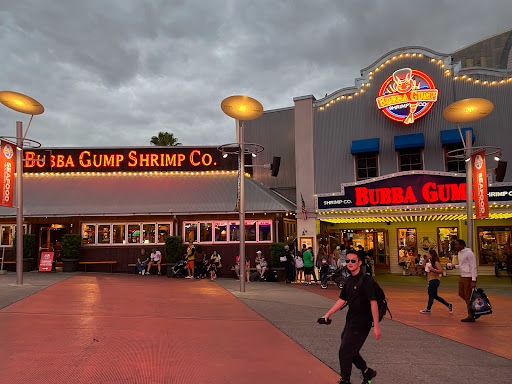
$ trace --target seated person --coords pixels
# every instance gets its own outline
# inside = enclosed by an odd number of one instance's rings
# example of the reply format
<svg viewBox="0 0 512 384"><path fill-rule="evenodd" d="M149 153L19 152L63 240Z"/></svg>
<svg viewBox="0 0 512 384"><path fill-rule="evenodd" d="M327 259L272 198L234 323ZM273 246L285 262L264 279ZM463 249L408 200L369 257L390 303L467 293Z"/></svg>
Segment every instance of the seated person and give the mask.
<svg viewBox="0 0 512 384"><path fill-rule="evenodd" d="M210 260L212 260L215 264L217 268L220 268L221 266L221 257L217 250L214 250L212 256L211 254Z"/></svg>
<svg viewBox="0 0 512 384"><path fill-rule="evenodd" d="M153 264L157 264L158 271L158 275L161 275L161 252L155 249L152 249L152 252L150 256L150 260L148 265L146 274L149 275L150 270Z"/></svg>
<svg viewBox="0 0 512 384"><path fill-rule="evenodd" d="M149 260L148 261L148 256L146 255L145 250L146 249L142 248L140 249L140 253L136 263L136 266L139 271L140 276L145 274L145 270Z"/></svg>
<svg viewBox="0 0 512 384"><path fill-rule="evenodd" d="M268 269L268 264L264 257L263 258L262 253L261 251L257 251L257 255L255 260L257 271L258 272L263 280L265 271Z"/></svg>
<svg viewBox="0 0 512 384"><path fill-rule="evenodd" d="M214 260L215 259L210 259L208 267L208 272L210 272L210 276L212 281L216 279L217 266Z"/></svg>

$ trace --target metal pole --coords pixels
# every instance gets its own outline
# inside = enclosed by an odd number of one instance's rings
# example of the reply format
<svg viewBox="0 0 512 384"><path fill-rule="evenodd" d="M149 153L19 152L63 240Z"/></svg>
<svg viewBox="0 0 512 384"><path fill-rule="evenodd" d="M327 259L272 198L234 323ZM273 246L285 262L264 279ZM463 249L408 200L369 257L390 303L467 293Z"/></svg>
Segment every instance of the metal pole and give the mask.
<svg viewBox="0 0 512 384"><path fill-rule="evenodd" d="M467 206L467 247L473 251L473 211L472 207L473 203L472 184L472 160L471 156L472 148L472 130L467 130L465 134L465 150L466 170L466 184Z"/></svg>
<svg viewBox="0 0 512 384"><path fill-rule="evenodd" d="M245 292L245 193L244 184L245 162L244 131L244 121L241 121L239 128L239 168L240 199L239 214L239 226L240 248L239 252L240 254L240 292Z"/></svg>
<svg viewBox="0 0 512 384"><path fill-rule="evenodd" d="M16 189L17 209L16 232L16 261L17 283L19 285L23 284L23 206L23 135L22 122L18 121L16 128L17 145L16 160Z"/></svg>

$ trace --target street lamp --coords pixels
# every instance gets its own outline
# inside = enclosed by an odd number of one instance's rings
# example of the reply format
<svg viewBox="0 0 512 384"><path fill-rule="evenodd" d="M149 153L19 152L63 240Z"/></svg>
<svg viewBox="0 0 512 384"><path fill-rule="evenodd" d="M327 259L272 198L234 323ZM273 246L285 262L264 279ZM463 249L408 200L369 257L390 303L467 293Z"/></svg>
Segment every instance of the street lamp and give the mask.
<svg viewBox="0 0 512 384"><path fill-rule="evenodd" d="M239 252L240 268L240 292L245 292L245 191L244 182L246 145L252 146L253 150L257 144L244 143L244 120L255 120L263 114L263 106L256 100L247 96L230 96L222 101L221 106L222 111L227 115L239 121L240 119L238 141L236 149L238 154L238 190L239 212L239 226L240 248ZM226 152L226 147L221 148Z"/></svg>
<svg viewBox="0 0 512 384"><path fill-rule="evenodd" d="M445 156L459 159L464 157L466 169L467 227L467 244L468 248L473 249L473 216L472 171L472 162L471 158L473 154L487 148L494 150L485 155L487 156L501 153L501 149L497 147L472 147L472 132L467 130L464 138L460 127L460 123L471 122L476 121L486 116L492 112L494 108L493 103L488 100L479 98L471 98L458 101L451 104L443 110L443 115L446 120L457 123L457 127L462 140L464 153L459 154L460 150L454 150L447 153Z"/></svg>
<svg viewBox="0 0 512 384"><path fill-rule="evenodd" d="M16 159L16 189L17 209L16 232L16 262L17 284L23 284L23 150L24 142L27 141L31 147L39 147L40 143L25 138L34 115L38 115L44 113L44 108L40 103L28 96L16 92L6 91L0 91L0 103L11 109L22 113L32 115L24 135L23 132L22 122L17 121L16 126L16 146L17 150Z"/></svg>

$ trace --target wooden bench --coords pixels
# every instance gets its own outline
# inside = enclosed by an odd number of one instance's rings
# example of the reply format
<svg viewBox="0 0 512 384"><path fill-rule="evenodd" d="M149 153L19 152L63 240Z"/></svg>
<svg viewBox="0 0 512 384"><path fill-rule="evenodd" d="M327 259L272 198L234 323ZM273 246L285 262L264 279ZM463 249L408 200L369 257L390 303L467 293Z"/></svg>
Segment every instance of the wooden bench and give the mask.
<svg viewBox="0 0 512 384"><path fill-rule="evenodd" d="M118 261L82 261L78 263L80 264L78 265L84 265L84 271L87 272L87 265L110 264L111 270L111 274L113 271L113 265L118 263L116 262Z"/></svg>
<svg viewBox="0 0 512 384"><path fill-rule="evenodd" d="M132 263L128 264L128 267L134 267L134 270L136 274L137 272L136 263ZM166 266L168 264L164 263L159 264L162 266ZM152 267L157 266L157 263L154 263L153 262Z"/></svg>

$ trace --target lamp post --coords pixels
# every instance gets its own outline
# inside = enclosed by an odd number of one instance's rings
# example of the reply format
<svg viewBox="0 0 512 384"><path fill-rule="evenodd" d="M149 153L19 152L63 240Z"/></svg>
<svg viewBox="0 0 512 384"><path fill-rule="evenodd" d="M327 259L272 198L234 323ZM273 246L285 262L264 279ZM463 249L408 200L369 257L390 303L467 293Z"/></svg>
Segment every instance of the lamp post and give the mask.
<svg viewBox="0 0 512 384"><path fill-rule="evenodd" d="M446 120L456 123L464 148L463 156L456 154L462 150L449 151L446 155L448 157L459 158L463 157L465 161L466 173L467 221L467 244L468 248L473 249L473 216L472 169L472 154L486 148L493 148L498 150L485 155L491 155L501 151L498 147L472 147L472 132L468 129L464 139L459 123L463 123L476 121L486 116L493 111L494 107L493 103L488 100L479 98L471 98L458 101L451 104L443 110L443 115Z"/></svg>
<svg viewBox="0 0 512 384"><path fill-rule="evenodd" d="M32 115L24 135L23 132L22 122L17 121L16 126L16 146L17 150L16 157L16 189L17 209L16 232L16 261L17 283L19 285L23 284L23 193L23 149L25 138L34 115L38 115L44 113L44 108L40 103L28 96L16 92L6 91L0 91L0 103L11 109L22 113ZM27 141L35 142L32 139Z"/></svg>
<svg viewBox="0 0 512 384"><path fill-rule="evenodd" d="M221 106L222 111L227 115L237 120L240 120L239 126L238 143L238 191L239 228L240 246L239 252L240 268L240 292L245 292L245 184L244 180L245 168L245 161L246 143L244 143L244 120L255 120L263 114L263 106L256 100L247 96L230 96L222 101Z"/></svg>

